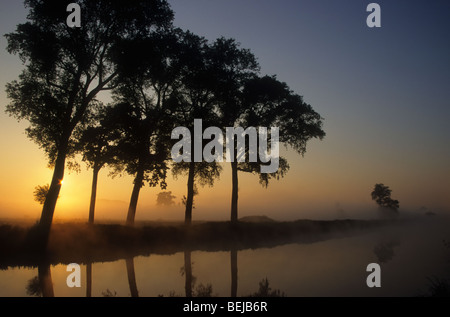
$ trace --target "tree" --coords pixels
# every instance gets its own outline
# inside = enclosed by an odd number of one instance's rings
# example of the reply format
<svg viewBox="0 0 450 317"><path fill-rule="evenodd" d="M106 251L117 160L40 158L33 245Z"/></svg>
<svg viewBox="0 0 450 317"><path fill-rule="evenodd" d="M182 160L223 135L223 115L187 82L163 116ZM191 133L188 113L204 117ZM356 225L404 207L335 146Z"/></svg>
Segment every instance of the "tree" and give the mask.
<svg viewBox="0 0 450 317"><path fill-rule="evenodd" d="M392 211L396 213L398 213L399 203L399 201L391 198L391 194L392 190L387 186L384 186L386 185L380 183L375 185L374 189L371 194L372 200L374 200L378 204L380 208Z"/></svg>
<svg viewBox="0 0 450 317"><path fill-rule="evenodd" d="M172 192L170 191L165 191L167 192L162 192L158 193L157 198L157 202L155 203L159 206L170 206L175 204L174 198L175 200L176 196L172 195Z"/></svg>
<svg viewBox="0 0 450 317"><path fill-rule="evenodd" d="M11 102L7 107L6 111L17 119L29 121L30 125L26 130L28 137L44 149L53 168L53 176L43 207L40 222L43 246L46 245L60 188L64 173L66 159L73 151L73 131L83 120L98 92L113 89L112 82L117 76L116 65L112 63L110 57L119 39L141 36L171 25L173 14L165 0L146 1L142 0L129 1L126 7L115 1L95 1L81 0L77 2L82 9L82 20L81 27L70 28L66 23L67 14L66 7L72 1L48 0L26 0L25 4L29 9L28 22L18 25L16 31L6 35L8 41L7 52L18 54L25 64L25 68L18 79L7 84L7 94Z"/></svg>
<svg viewBox="0 0 450 317"><path fill-rule="evenodd" d="M237 125L245 128L252 127L279 127L279 141L302 155L306 152L306 142L313 138L321 139L326 135L322 129L322 118L311 106L303 101L302 97L292 92L286 84L277 80L275 76L258 77L259 67L253 54L249 51L241 48L234 40L221 38L215 45L216 73L218 77L217 93L218 99L218 105L223 127L233 127ZM270 179L278 179L284 176L289 169L289 165L286 159L282 157L278 158L278 170L273 173L260 173L261 160L254 162L249 162L249 156L257 153L251 153L247 142L246 147L246 160L238 163L236 155L237 151L235 140L234 151L231 164L232 172L232 187L231 222L237 222L238 216L238 171L248 172L258 174L262 185L267 187ZM268 146L270 146L270 132L268 138Z"/></svg>
<svg viewBox="0 0 450 317"><path fill-rule="evenodd" d="M237 101L231 107L239 109L234 118L235 124L239 122L247 127L270 127L274 125L279 116L276 110L279 105L289 93L285 84L278 81L273 77L266 76L262 77L253 74L253 76L245 78L236 94ZM231 221L236 224L238 217L238 171L259 175L259 181L261 185L267 188L270 179L274 178L279 179L285 175L289 167L286 159L282 157L276 158L271 158L278 160L278 168L276 172L270 173L261 173L261 166L265 164L260 159L256 153L251 153L250 147L251 137L249 137L249 141L246 145L245 152L246 157L244 162L237 162L236 156L231 163L232 171L232 193L231 216ZM271 132L268 131L267 146L271 148ZM258 160L250 162L249 159L252 154L256 154ZM226 106L222 111L227 112L229 107ZM259 143L259 137L254 142ZM235 146L234 153L238 152Z"/></svg>
<svg viewBox="0 0 450 317"><path fill-rule="evenodd" d="M112 144L113 140L117 138L117 132L114 126L104 124L107 113L104 106L100 103L95 108L95 112L88 121L89 122L87 127L83 127L77 137L78 140L75 146L75 151L81 153L82 159L93 172L91 194L88 221L91 225L94 221L96 198L98 178L98 174L103 167L108 164L114 164L115 160L115 152Z"/></svg>
<svg viewBox="0 0 450 317"><path fill-rule="evenodd" d="M116 172L124 171L128 174L134 176L134 184L129 205L126 223L133 226L135 217L140 190L146 182L153 187L159 184L162 189L166 189L166 180L171 139L170 135L174 122L167 109L177 77L178 71L176 38L172 29L162 32L135 40L124 40L119 43L120 51L115 57L119 66L119 85L114 91L114 102L107 117L118 132L119 137L115 141L115 150L117 155Z"/></svg>
<svg viewBox="0 0 450 317"><path fill-rule="evenodd" d="M162 139L167 133L161 131L161 124L163 120L159 120L158 111L154 109L150 106L141 108L142 104L128 103L118 103L110 108L108 117L115 125L120 137L114 141L115 162L110 166L114 169L112 174L118 174L124 172L134 177L133 186L126 221L126 225L133 225L135 218L140 191L146 182L152 187L160 184L161 188L165 189L167 185L165 181L168 167L167 163L168 155L167 143Z"/></svg>
<svg viewBox="0 0 450 317"><path fill-rule="evenodd" d="M211 47L205 38L197 36L188 31L184 32L179 30L177 34L179 46L178 50L179 54L178 65L179 72L176 86L171 98L170 110L177 126L185 127L193 140L195 136L194 119L201 119L204 126L218 125L218 115L214 108L216 100L214 90L217 84L217 76L214 65L216 61ZM214 184L214 180L220 176L222 168L218 162L195 161L194 142L190 142L190 148L183 148L183 152L188 159L174 164L172 171L175 177L181 174L187 174L187 194L182 202L185 206L185 223L190 224L192 220L192 213L194 202L194 197L197 191L196 182L202 186ZM202 137L202 146L207 142Z"/></svg>
<svg viewBox="0 0 450 317"><path fill-rule="evenodd" d="M219 123L222 128L238 126L242 126L246 127L245 117L247 109L242 102L243 88L246 82L257 75L259 68L256 58L248 49L242 49L238 43L233 39L229 39L222 37L215 41L211 47L211 53L214 72L216 76L214 91L220 120ZM231 214L231 222L237 222L238 178L238 164L236 154L236 141L233 146L234 150L234 155L231 159L232 175L232 191Z"/></svg>

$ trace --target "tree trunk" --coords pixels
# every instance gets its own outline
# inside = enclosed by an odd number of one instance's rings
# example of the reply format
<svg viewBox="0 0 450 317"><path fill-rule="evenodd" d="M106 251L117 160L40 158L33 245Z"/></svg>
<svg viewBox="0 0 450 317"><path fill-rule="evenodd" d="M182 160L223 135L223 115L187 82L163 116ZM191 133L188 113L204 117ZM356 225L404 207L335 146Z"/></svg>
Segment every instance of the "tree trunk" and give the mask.
<svg viewBox="0 0 450 317"><path fill-rule="evenodd" d="M126 260L126 264L128 280L130 289L131 297L139 297L136 281L134 265L134 261L133 258L127 258Z"/></svg>
<svg viewBox="0 0 450 317"><path fill-rule="evenodd" d="M58 156L56 160L52 179L51 184L44 203L39 224L40 230L40 235L39 240L40 246L38 247L45 249L47 245L48 240L53 218L54 212L61 187L61 183L64 177L65 162L67 149L65 146L64 150L58 152Z"/></svg>
<svg viewBox="0 0 450 317"><path fill-rule="evenodd" d="M98 178L99 170L100 172L100 167L96 165L94 165L93 172L93 176L91 194L90 204L89 213L89 224L93 224L94 222L95 207L96 201L97 186Z"/></svg>
<svg viewBox="0 0 450 317"><path fill-rule="evenodd" d="M235 162L231 162L232 172L232 189L231 208L231 222L232 224L236 224L238 219L238 163L235 158L234 161Z"/></svg>
<svg viewBox="0 0 450 317"><path fill-rule="evenodd" d="M189 166L189 170L187 186L187 196L186 200L185 219L185 224L189 225L192 221L192 211L193 207L194 191L195 168L195 162L191 161Z"/></svg>
<svg viewBox="0 0 450 317"><path fill-rule="evenodd" d="M134 182L134 185L130 201L127 217L126 224L130 226L134 225L135 217L140 190L143 184L144 172L143 168L137 172Z"/></svg>
<svg viewBox="0 0 450 317"><path fill-rule="evenodd" d="M231 266L231 297L237 297L238 279L238 274L237 255L237 250L236 248L232 248L230 252Z"/></svg>

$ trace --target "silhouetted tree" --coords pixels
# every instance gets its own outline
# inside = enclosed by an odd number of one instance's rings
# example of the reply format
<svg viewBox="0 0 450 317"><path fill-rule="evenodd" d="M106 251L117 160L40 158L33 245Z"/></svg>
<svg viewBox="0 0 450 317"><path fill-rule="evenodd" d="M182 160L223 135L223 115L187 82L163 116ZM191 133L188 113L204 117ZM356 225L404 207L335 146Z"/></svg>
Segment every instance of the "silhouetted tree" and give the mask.
<svg viewBox="0 0 450 317"><path fill-rule="evenodd" d="M163 190L166 186L165 180L168 167L166 161L168 158L167 147L162 139L167 134L161 132L158 111L152 108L145 106L141 108L142 104L134 103L119 103L109 109L109 118L114 121L116 128L120 133L120 137L114 141L114 151L116 155L115 163L110 166L114 169L113 174L125 172L134 177L134 183L129 205L126 221L126 225L133 225L134 223L139 195L141 189L147 182L151 188L159 184Z"/></svg>
<svg viewBox="0 0 450 317"><path fill-rule="evenodd" d="M105 120L104 116L108 115L103 105L99 103L89 121L88 126L83 128L77 137L78 141L75 146L76 152L81 153L82 159L93 172L91 193L88 222L92 224L94 221L96 198L97 191L98 175L100 171L105 165L114 163L116 159L113 144L114 140L118 138L118 132L112 124L109 125L103 124Z"/></svg>
<svg viewBox="0 0 450 317"><path fill-rule="evenodd" d="M394 214L394 215L398 214L399 202L398 200L395 200L391 198L391 189L383 184L376 184L371 194L372 200L375 200L376 202L383 211L388 211L390 215Z"/></svg>
<svg viewBox="0 0 450 317"><path fill-rule="evenodd" d="M220 124L222 128L238 126L247 127L245 119L248 108L242 103L243 93L245 83L256 76L259 70L259 65L254 55L247 49L242 49L238 43L233 39L229 39L222 37L214 42L211 48L211 52L214 71L216 75L215 88L214 92L217 100L217 111L220 116ZM231 164L232 172L232 190L231 213L231 222L237 222L238 180L238 167L236 145L236 141L234 146L234 151Z"/></svg>
<svg viewBox="0 0 450 317"><path fill-rule="evenodd" d="M134 222L140 189L146 182L151 186L161 185L162 190L166 188L166 178L171 140L170 135L173 124L173 120L167 110L172 91L175 84L177 71L175 65L178 53L174 44L176 39L172 31L160 33L137 40L123 41L119 45L121 53L114 57L118 60L120 83L114 91L115 102L109 112L108 117L119 132L119 137L115 142L115 151L117 155L116 172L124 171L130 175L134 176L134 184L126 221L131 226Z"/></svg>
<svg viewBox="0 0 450 317"><path fill-rule="evenodd" d="M177 85L172 96L170 107L172 116L175 118L176 125L185 127L190 131L191 137L191 149L183 149L184 153L189 157L190 162L183 162L175 163L172 171L175 177L181 174L187 174L187 193L185 202L185 223L190 224L192 220L192 213L196 181L202 186L208 185L212 186L215 179L219 177L222 167L216 161L210 162L195 162L194 146L195 142L194 137L194 119L201 119L204 126L212 126L218 124L217 114L214 110L214 106L216 99L214 93L217 75L213 66L215 56L212 53L211 47L208 43L205 38L197 36L188 31L184 32L179 30L177 34L179 58L178 61L179 69ZM202 138L202 145L206 142Z"/></svg>
<svg viewBox="0 0 450 317"><path fill-rule="evenodd" d="M322 118L311 106L303 101L302 97L293 93L285 83L279 81L273 76L266 76L260 77L249 71L248 67L241 70L244 74L237 77L235 84L228 87L224 85L221 86L221 97L219 103L223 120L225 125L232 126L239 124L245 127L279 127L279 142L303 155L306 151L306 142L313 138L321 139L326 135L322 129ZM278 169L273 173L261 173L261 164L268 164L261 162L259 155L256 162L249 162L249 156L257 153L249 153L248 143L246 147L246 160L241 163L236 161L236 147L234 152L235 156L231 164L232 170L232 194L231 221L236 222L238 217L237 213L238 189L238 171L248 172L259 175L260 183L266 188L271 179L279 179L287 173L289 165L285 158L279 156ZM267 146L271 147L271 135L268 129ZM238 47L234 45L231 50L236 51ZM246 59L252 59L246 51ZM241 58L235 62L239 65ZM241 69L237 66L231 69ZM253 67L251 71L257 71Z"/></svg>
<svg viewBox="0 0 450 317"><path fill-rule="evenodd" d="M49 184L48 184L41 186L39 185L35 187L35 191L33 192L34 198L34 200L38 202L39 204L43 205L44 203L49 190Z"/></svg>
<svg viewBox="0 0 450 317"><path fill-rule="evenodd" d="M54 167L52 180L43 208L40 221L43 236L42 241L44 247L47 241L59 192L64 174L66 158L73 152L73 132L84 119L98 93L113 88L113 82L117 75L116 65L111 63L110 56L120 38L132 38L146 34L170 25L174 15L165 0L131 0L124 6L119 2L106 0L96 1L81 0L77 2L82 7L82 20L81 27L70 28L66 23L68 0L26 0L25 4L29 9L28 22L18 25L16 31L6 35L8 41L7 52L18 54L26 66L18 79L7 84L7 94L11 102L7 107L6 111L17 119L29 121L30 125L26 130L28 137L37 143L47 154L50 164Z"/></svg>
<svg viewBox="0 0 450 317"><path fill-rule="evenodd" d="M182 205L185 206L185 224L190 224L192 220L192 210L195 209L195 205L194 200L195 196L199 195L198 185L203 187L206 186L212 187L214 183L215 179L219 178L222 168L217 162L191 162L187 163L183 162L174 164L171 171L176 179L180 175L188 175L187 188L187 196L183 194Z"/></svg>

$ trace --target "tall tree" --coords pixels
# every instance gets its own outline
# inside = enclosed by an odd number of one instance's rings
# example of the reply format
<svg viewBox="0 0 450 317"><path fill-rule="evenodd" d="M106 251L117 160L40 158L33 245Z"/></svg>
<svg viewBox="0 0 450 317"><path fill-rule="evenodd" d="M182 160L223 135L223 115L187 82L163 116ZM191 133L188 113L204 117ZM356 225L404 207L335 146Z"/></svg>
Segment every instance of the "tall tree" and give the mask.
<svg viewBox="0 0 450 317"><path fill-rule="evenodd" d="M102 0L98 1L81 0L77 2L81 8L81 26L72 28L66 24L68 0L26 0L25 4L29 9L28 22L18 25L16 31L6 35L8 42L7 50L11 53L17 53L25 64L25 68L17 80L7 84L7 94L11 102L7 107L7 112L18 119L28 120L30 124L26 131L28 136L44 150L54 168L52 180L41 214L40 225L43 235L42 240L45 246L51 226L53 215L64 174L66 158L73 149L73 131L85 118L86 113L98 93L113 88L112 83L118 74L115 65L111 62L110 57L117 41L122 38L132 38L153 32L170 25L174 15L165 0L130 0L125 7L117 1Z"/></svg>
<svg viewBox="0 0 450 317"><path fill-rule="evenodd" d="M167 187L165 181L168 167L166 162L168 158L167 149L167 142L163 142L163 137L168 134L161 131L161 127L162 121L157 110L150 107L141 108L142 104L130 103L119 103L113 106L109 110L109 117L114 123L117 129L120 133L120 137L114 141L115 162L110 166L113 168L113 175L124 172L134 177L133 186L128 209L126 221L127 226L134 224L138 201L141 188L147 183L152 187L159 184L163 190Z"/></svg>
<svg viewBox="0 0 450 317"><path fill-rule="evenodd" d="M313 110L311 106L305 103L301 97L293 93L285 83L279 81L273 76L266 76L260 77L255 73L256 69L254 67L251 72L246 68L236 66L227 68L221 73L226 74L228 69L232 69L232 73L238 71L237 80L232 81L233 85L221 85L219 89L221 98L219 104L224 124L231 126L241 125L246 128L253 127L261 127L268 128L275 127L279 129L279 140L274 140L292 148L300 154L304 156L307 141L313 138L322 139L325 134L322 129L322 119L318 113ZM238 218L238 171L248 172L258 174L262 185L267 187L270 179L278 179L284 176L289 169L289 165L286 159L282 157L275 157L279 153L271 153L272 160L276 160L278 168L275 172L261 173L261 165L268 165L262 161L258 153L250 153L249 143L246 143L244 162L238 162L237 157L236 139L231 163L232 173L232 189L231 222L236 223ZM252 148L259 152L259 137L253 139L249 136L249 142L254 142L258 144ZM271 148L271 132L267 133L267 147ZM231 63L239 65L242 59L237 58ZM257 156L257 160L249 160L251 155ZM234 52L238 47L233 47ZM224 52L223 47L219 52ZM229 75L224 78L234 77ZM247 59L251 57L247 53Z"/></svg>
<svg viewBox="0 0 450 317"><path fill-rule="evenodd" d="M267 76L259 79L258 74L260 68L255 56L247 49L243 49L234 39L219 38L212 47L215 72L217 76L215 91L217 99L218 111L220 115L222 128L241 126L245 129L251 127L269 127L276 118L275 107L280 101L285 93L285 87L274 79ZM237 151L237 140L232 144L233 154L231 158L232 184L231 207L231 222L236 224L238 217L238 171L253 172L259 170L261 162L249 162L249 143L246 144L245 153L247 160L243 162L238 162ZM288 168L285 158L280 158L280 169L271 176L259 173L261 183L267 187L269 177L282 177Z"/></svg>
<svg viewBox="0 0 450 317"><path fill-rule="evenodd" d="M222 167L215 161L209 162L197 161L195 152L196 134L202 139L200 143L204 144L202 128L196 131L194 125L196 119L200 119L203 126L213 126L219 123L215 106L216 98L214 94L214 89L217 84L212 51L206 39L195 35L188 31L184 32L178 31L179 53L179 70L177 84L171 99L170 108L171 113L175 120L177 126L185 127L189 132L191 139L190 148L183 148L183 154L187 160L175 163L172 170L174 175L187 174L187 193L185 201L185 223L190 224L192 220L193 203L196 192L196 182L202 186L207 185L212 186L215 179L219 177Z"/></svg>
<svg viewBox="0 0 450 317"><path fill-rule="evenodd" d="M114 91L115 102L108 117L119 132L119 137L116 141L116 152L118 160L116 171L124 171L130 175L134 176L134 183L127 215L126 223L131 226L134 222L140 190L146 181L150 186L160 185L162 189L166 188L166 175L168 167L170 136L173 121L167 109L174 87L178 72L176 38L173 31L171 30L134 40L121 41L119 54L115 56L120 66L118 70L120 83Z"/></svg>
<svg viewBox="0 0 450 317"><path fill-rule="evenodd" d="M88 121L87 127L84 127L75 132L77 142L74 150L82 155L82 159L92 171L93 173L89 211L89 216L88 221L90 224L94 223L95 208L97 192L98 175L101 169L108 164L114 164L116 155L114 151L113 142L118 136L118 132L112 124L105 124L105 121L110 121L104 117L108 114L105 108L100 102L97 107L95 107L93 114Z"/></svg>

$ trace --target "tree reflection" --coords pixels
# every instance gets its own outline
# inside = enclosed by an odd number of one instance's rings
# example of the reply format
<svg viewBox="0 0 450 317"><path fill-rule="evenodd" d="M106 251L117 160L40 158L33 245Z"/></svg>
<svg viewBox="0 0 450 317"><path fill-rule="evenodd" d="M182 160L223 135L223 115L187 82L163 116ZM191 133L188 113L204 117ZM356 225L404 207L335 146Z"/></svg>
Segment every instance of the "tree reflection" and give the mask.
<svg viewBox="0 0 450 317"><path fill-rule="evenodd" d="M232 248L230 252L231 272L231 297L237 297L238 279L238 273L237 254L237 250L236 248Z"/></svg>
<svg viewBox="0 0 450 317"><path fill-rule="evenodd" d="M92 297L92 262L88 262L86 265L86 297Z"/></svg>
<svg viewBox="0 0 450 317"><path fill-rule="evenodd" d="M377 257L379 263L386 263L393 259L395 255L394 248L395 247L400 245L400 241L397 239L391 239L391 240L379 242L374 248L373 251L374 253Z"/></svg>
<svg viewBox="0 0 450 317"><path fill-rule="evenodd" d="M31 296L54 297L54 293L52 279L51 277L50 264L46 263L42 263L38 265L38 276L35 277L29 280L26 287L26 293Z"/></svg>
<svg viewBox="0 0 450 317"><path fill-rule="evenodd" d="M187 249L184 253L184 266L180 270L182 276L185 275L185 297L211 297L213 292L213 288L211 283L207 283L205 286L202 282L196 285L197 280L195 276L193 276L192 269L193 263L191 259L191 251Z"/></svg>
<svg viewBox="0 0 450 317"><path fill-rule="evenodd" d="M134 261L132 257L126 259L126 264L128 280L131 294L131 297L139 297L136 281L134 265Z"/></svg>

